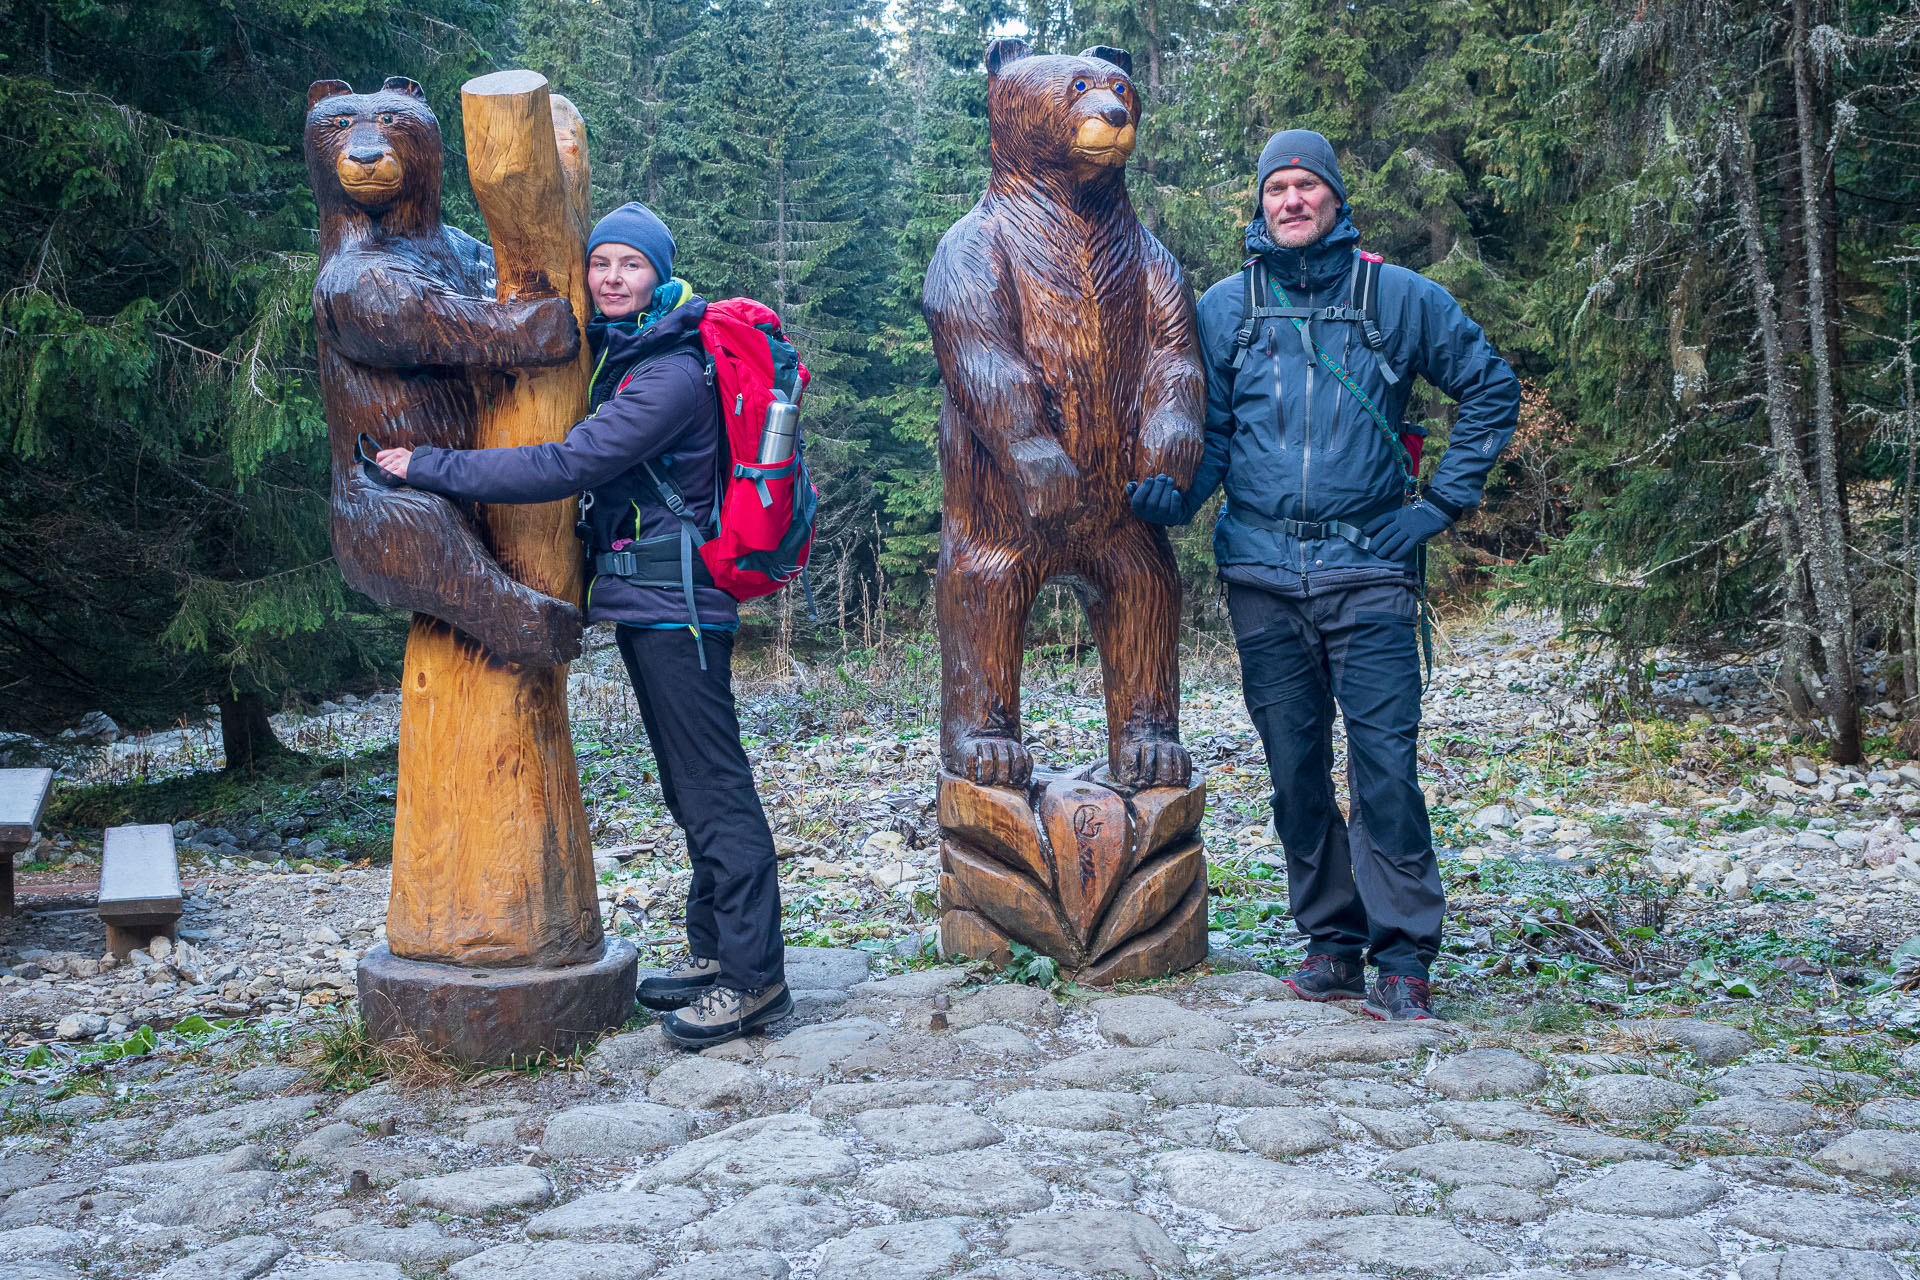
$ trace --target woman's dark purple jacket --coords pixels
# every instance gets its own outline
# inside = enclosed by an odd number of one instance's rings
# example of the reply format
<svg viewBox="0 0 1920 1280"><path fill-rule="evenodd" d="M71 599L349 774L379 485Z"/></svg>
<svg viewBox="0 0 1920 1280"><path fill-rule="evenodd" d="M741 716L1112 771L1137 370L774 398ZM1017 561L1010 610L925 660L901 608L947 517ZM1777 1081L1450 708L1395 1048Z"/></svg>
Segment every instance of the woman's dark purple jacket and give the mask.
<svg viewBox="0 0 1920 1280"><path fill-rule="evenodd" d="M604 400L560 442L514 448L459 450L424 447L414 450L407 474L410 485L458 499L487 503L540 503L591 492L595 500L586 518L594 531L594 552L608 551L616 539L640 540L679 533L679 521L662 503L640 464L648 461L670 478L703 529L711 520L717 492L721 439L715 400L695 336L706 302L695 296L638 333L596 323L588 328L595 363L595 398L637 364L645 364L625 387ZM684 593L678 584L640 584L601 574L588 581L587 619L652 627L685 626L688 622ZM695 602L702 626L731 629L738 624L737 602L718 587L695 587Z"/></svg>

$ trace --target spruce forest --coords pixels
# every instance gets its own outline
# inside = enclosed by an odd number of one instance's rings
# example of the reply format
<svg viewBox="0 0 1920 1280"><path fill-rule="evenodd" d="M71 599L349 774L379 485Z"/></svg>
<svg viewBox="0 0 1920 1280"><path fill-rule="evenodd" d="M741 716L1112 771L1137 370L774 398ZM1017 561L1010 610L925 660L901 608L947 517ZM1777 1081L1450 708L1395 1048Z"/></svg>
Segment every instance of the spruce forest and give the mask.
<svg viewBox="0 0 1920 1280"><path fill-rule="evenodd" d="M892 0L172 0L0 0L0 726L46 735L98 707L131 726L156 726L216 701L232 720L396 675L405 623L344 587L327 550L327 450L314 373L315 214L298 138L310 81L417 78L444 124L447 219L484 237L460 157L459 85L491 68L533 67L589 121L596 210L636 197L662 214L679 236L679 271L706 297L754 295L779 309L816 374L806 424L822 500L814 624L782 600L751 615L801 648L926 627L940 504L933 440L941 389L918 299L931 250L986 181L984 43L1022 32L1041 50L1127 47L1147 110L1130 176L1135 207L1201 289L1238 268L1258 147L1278 127L1319 129L1338 149L1365 246L1451 289L1526 381L1522 426L1478 516L1436 545L1431 585L1443 609L1471 597L1535 607L1609 641L1630 675L1655 646L1768 652L1779 698L1842 764L1862 756L1864 704L1920 698L1920 6L1876 0L1400 0L1354 5L1295 0ZM1177 534L1195 627L1219 626L1205 516ZM1444 447L1450 404L1422 390L1430 471Z"/></svg>

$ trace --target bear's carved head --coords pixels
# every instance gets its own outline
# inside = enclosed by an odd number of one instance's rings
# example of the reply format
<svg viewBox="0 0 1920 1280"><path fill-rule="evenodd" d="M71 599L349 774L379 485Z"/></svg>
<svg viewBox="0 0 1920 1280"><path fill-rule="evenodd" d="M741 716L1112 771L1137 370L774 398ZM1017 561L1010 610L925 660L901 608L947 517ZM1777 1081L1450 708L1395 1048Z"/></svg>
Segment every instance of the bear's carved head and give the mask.
<svg viewBox="0 0 1920 1280"><path fill-rule="evenodd" d="M1098 45L1078 55L1034 55L1026 41L1011 38L992 41L985 57L989 76L988 105L993 170L997 172L1034 173L1044 170L1121 171L1134 148L1141 103L1131 79L1131 56L1124 50Z"/></svg>
<svg viewBox="0 0 1920 1280"><path fill-rule="evenodd" d="M311 86L304 138L311 183L323 212L344 206L377 218L400 206L412 206L412 211L437 218L442 164L442 144L438 121L426 103L421 85L409 79L393 76L374 94L356 94L345 81L317 81Z"/></svg>

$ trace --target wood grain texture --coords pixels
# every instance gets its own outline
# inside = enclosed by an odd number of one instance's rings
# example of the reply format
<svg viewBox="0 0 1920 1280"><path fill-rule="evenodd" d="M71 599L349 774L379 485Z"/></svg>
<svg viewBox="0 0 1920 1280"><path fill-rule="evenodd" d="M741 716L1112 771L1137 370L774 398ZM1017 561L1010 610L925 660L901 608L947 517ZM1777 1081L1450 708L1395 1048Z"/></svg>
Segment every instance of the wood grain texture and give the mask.
<svg viewBox="0 0 1920 1280"><path fill-rule="evenodd" d="M1126 194L1124 164L1134 145L1138 99L1122 66L1103 57L1031 56L1020 41L996 41L989 55L990 182L978 205L947 232L929 267L923 302L946 388L939 429L945 500L936 598L942 647L942 748L945 767L975 784L1023 786L1032 768L1020 738L1019 678L1026 622L1036 593L1051 578L1070 583L1087 610L1103 661L1111 775L1124 786L1185 785L1191 765L1178 741L1176 648L1180 584L1164 531L1135 519L1126 503L1126 482L1165 472L1188 484L1201 452L1204 392L1191 290L1172 256L1138 223Z"/></svg>
<svg viewBox="0 0 1920 1280"><path fill-rule="evenodd" d="M1092 767L1070 774L1037 773L1025 789L981 786L947 772L939 779L942 827L941 946L945 954L987 958L1018 942L1055 959L1069 977L1085 981L1117 981L1088 974L1158 975L1189 967L1205 955L1204 903L1207 881L1203 849L1196 833L1204 806L1204 778L1185 787L1129 792L1107 785ZM1198 955L1193 954L1193 927L1173 924L1197 889L1202 902Z"/></svg>

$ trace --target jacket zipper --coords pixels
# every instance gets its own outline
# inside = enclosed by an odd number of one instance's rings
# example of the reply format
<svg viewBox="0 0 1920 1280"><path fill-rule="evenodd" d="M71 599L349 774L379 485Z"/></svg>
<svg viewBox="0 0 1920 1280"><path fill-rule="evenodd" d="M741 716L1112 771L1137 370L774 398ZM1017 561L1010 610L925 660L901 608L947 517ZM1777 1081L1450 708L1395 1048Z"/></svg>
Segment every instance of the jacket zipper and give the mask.
<svg viewBox="0 0 1920 1280"><path fill-rule="evenodd" d="M1303 470L1301 495L1302 519L1311 522L1310 491L1312 412L1315 378L1315 362L1311 355L1303 349L1306 364L1304 388L1305 408L1303 426ZM1300 568L1303 579L1307 576L1306 547L1302 541ZM1310 309L1315 306L1314 292L1309 288L1305 305Z"/></svg>

